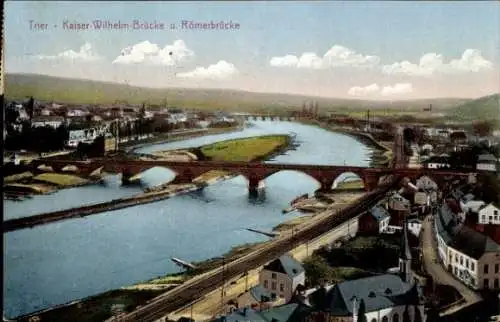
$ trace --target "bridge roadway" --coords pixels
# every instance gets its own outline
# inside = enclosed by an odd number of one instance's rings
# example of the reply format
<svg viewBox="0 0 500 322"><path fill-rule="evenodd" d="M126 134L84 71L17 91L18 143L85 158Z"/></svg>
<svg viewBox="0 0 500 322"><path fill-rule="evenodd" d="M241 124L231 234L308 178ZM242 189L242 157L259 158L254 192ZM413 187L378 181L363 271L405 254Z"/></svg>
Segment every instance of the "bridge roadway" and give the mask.
<svg viewBox="0 0 500 322"><path fill-rule="evenodd" d="M329 216L297 232L292 236L284 237L271 242L267 245L256 251L225 265L224 270L220 268L193 279L157 297L145 305L126 315L109 319L108 321L139 321L144 322L157 320L168 314L185 306L221 286L225 280L230 280L252 269L262 266L283 254L293 249L295 245L312 240L337 227L346 221L354 218L384 198L388 192L400 182L401 176L393 177L391 181L366 194L356 202L337 212L331 212Z"/></svg>
<svg viewBox="0 0 500 322"><path fill-rule="evenodd" d="M61 170L68 165L76 166L82 173L91 173L100 168L106 171L123 174L130 177L153 167L162 167L169 168L177 174L174 183L190 183L194 179L211 170L219 170L242 175L246 177L251 191L257 189L259 182L277 172L286 170L302 172L317 180L321 185L321 189L325 191L330 190L335 179L339 176L348 172L355 173L363 180L366 190L370 191L376 188L381 177L392 174L402 175L414 179L422 175L427 175L439 183L442 177L451 176L463 176L469 174L462 171L419 168L405 168L397 166L402 162L397 162L394 168L376 168L349 166L294 164L226 161L197 161L187 162L156 160L134 160L98 158L91 161L49 160L33 160L32 165L36 168L43 164L51 167L56 171Z"/></svg>

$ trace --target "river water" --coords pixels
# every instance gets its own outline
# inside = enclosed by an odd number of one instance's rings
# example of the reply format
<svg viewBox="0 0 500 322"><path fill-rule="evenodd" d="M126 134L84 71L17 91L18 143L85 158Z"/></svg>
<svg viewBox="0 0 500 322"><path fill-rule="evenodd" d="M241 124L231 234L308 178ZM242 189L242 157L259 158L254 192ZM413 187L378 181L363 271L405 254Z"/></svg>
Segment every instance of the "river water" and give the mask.
<svg viewBox="0 0 500 322"><path fill-rule="evenodd" d="M199 261L220 255L239 244L262 241L268 238L245 230L251 228L269 231L278 224L300 214L282 214L281 210L289 206L290 201L299 195L312 192L320 186L315 180L302 173L291 171L281 171L265 179L265 199L253 200L248 198L246 178L238 177L210 186L201 191L179 196L166 200L73 220L65 221L4 234L4 312L7 317L13 317L135 283L181 270L169 260L173 256L188 261ZM249 127L241 131L160 144L139 148L135 152L148 153L153 151L193 147L229 139L269 134L294 134L299 147L267 162L364 166L369 165L371 150L351 137L331 132L315 127L290 122L270 121L253 121ZM21 202L4 201L4 217L8 219L108 200L142 192L141 187L121 187L117 176L108 176L104 184L63 190L50 195L40 196ZM159 184L172 179L174 175L169 169L153 168L143 173L141 181L147 186Z"/></svg>

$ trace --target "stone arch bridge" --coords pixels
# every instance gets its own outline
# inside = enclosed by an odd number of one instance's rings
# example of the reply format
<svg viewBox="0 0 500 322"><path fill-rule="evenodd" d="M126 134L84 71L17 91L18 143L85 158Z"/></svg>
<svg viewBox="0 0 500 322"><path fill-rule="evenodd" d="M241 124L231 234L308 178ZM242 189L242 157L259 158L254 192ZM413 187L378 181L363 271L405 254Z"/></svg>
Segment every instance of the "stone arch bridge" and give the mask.
<svg viewBox="0 0 500 322"><path fill-rule="evenodd" d="M154 167L165 167L177 173L173 183L190 183L196 178L212 170L219 170L244 176L248 181L248 187L251 192L257 190L259 182L280 171L296 171L304 173L318 181L321 191L329 191L337 178L341 175L347 173L353 173L360 177L367 191L371 191L377 187L381 178L388 175L400 175L415 180L422 176L427 176L439 184L451 177L467 177L469 173L452 170L404 168L393 169L389 168L373 168L350 166L287 164L252 162L235 162L201 161L185 162L153 160L149 161L137 160L120 160L103 158L90 161L35 160L31 163L35 171L42 165L49 167L55 172L62 172L65 167L74 165L79 173L88 175L93 172L102 171L113 173L122 173L122 182L127 183L128 179L142 172Z"/></svg>
<svg viewBox="0 0 500 322"><path fill-rule="evenodd" d="M246 121L260 121L258 120L267 121L294 121L296 118L292 116L274 115L263 114L261 115L242 115L241 117Z"/></svg>

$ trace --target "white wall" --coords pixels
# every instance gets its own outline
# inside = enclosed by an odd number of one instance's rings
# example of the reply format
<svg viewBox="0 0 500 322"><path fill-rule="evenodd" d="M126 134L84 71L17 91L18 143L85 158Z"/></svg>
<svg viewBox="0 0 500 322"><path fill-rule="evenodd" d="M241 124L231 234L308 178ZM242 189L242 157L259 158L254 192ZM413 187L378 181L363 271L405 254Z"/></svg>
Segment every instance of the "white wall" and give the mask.
<svg viewBox="0 0 500 322"><path fill-rule="evenodd" d="M272 293L275 293L278 300L282 295L285 301L289 301L291 298L294 290L292 280L288 275L263 269L259 274L259 284ZM276 274L276 278L273 278L273 274ZM275 287L273 290L273 283L275 283ZM283 287L283 291L281 291L281 284ZM267 285L265 284L267 280Z"/></svg>
<svg viewBox="0 0 500 322"><path fill-rule="evenodd" d="M485 163L478 163L476 167L478 171L479 170L486 171L491 171L495 172L496 170L496 166L495 164Z"/></svg>
<svg viewBox="0 0 500 322"><path fill-rule="evenodd" d="M480 210L479 211L479 223L484 224L493 224L497 225L500 224L500 209L499 209L492 204L489 204L489 205Z"/></svg>
<svg viewBox="0 0 500 322"><path fill-rule="evenodd" d="M407 306L397 306L391 308L383 309L379 311L375 311L366 313L367 322L393 322L396 314L398 315L398 321L401 322L403 321L403 314ZM408 306L409 313L411 321L414 321L415 313L415 306ZM424 311L423 306L416 306L420 311L423 322L426 320L425 312ZM357 321L357 317L358 316L354 317L354 321ZM384 320L384 317L387 317L387 320Z"/></svg>

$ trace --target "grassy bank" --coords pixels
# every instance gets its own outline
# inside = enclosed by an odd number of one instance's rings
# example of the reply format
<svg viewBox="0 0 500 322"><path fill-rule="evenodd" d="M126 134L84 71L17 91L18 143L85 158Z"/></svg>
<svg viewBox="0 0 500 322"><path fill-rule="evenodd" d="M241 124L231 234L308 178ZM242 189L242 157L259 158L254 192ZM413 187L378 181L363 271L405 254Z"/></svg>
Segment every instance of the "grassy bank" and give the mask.
<svg viewBox="0 0 500 322"><path fill-rule="evenodd" d="M290 142L290 139L288 135L272 135L268 136L263 136L240 139L231 140L219 142L200 147L200 150L207 159L215 161L241 161L246 162L260 160L268 158L272 154L288 146Z"/></svg>
<svg viewBox="0 0 500 322"><path fill-rule="evenodd" d="M74 175L54 173L43 173L33 177L34 181L51 184L60 187L70 187L84 185L89 183L91 181L79 177Z"/></svg>

